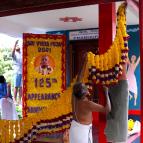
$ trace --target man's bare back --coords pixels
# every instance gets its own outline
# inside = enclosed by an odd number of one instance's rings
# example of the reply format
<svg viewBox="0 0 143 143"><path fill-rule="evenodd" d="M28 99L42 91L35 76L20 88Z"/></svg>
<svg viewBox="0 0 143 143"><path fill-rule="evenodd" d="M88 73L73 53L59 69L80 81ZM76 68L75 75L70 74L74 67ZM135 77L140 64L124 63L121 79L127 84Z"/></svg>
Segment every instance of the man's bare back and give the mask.
<svg viewBox="0 0 143 143"><path fill-rule="evenodd" d="M102 105L95 103L94 102L89 100L87 96L89 93L87 89L87 93L84 93L86 94L81 97L83 98L79 98L75 96L73 96L73 100L72 103L74 119L75 120L80 123L83 124L87 125L92 123L92 113L93 111L100 112L109 112L111 109L110 102L107 94L109 93L105 92L106 93L106 97L107 103L105 107ZM81 84L83 85L83 89L85 85L83 83L79 83L79 85ZM77 84L77 88L79 88L78 86ZM76 95L79 93L74 94ZM78 94L81 95L80 93ZM80 92L80 90L78 91Z"/></svg>

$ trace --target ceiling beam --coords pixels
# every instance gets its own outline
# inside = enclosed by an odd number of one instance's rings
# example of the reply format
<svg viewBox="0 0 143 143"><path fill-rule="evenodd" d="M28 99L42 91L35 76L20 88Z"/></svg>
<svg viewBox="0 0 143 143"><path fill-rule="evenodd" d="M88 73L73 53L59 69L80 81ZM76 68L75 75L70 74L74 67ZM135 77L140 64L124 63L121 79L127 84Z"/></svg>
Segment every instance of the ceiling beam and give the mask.
<svg viewBox="0 0 143 143"><path fill-rule="evenodd" d="M135 0L126 0L126 1L129 7L130 6L135 12L139 13L139 2Z"/></svg>
<svg viewBox="0 0 143 143"><path fill-rule="evenodd" d="M35 0L5 0L1 3L0 4L0 17L5 16L14 15L18 14L34 12L48 10L58 9L65 8L81 6L96 4L106 3L113 2L122 1L126 1L124 0Z"/></svg>

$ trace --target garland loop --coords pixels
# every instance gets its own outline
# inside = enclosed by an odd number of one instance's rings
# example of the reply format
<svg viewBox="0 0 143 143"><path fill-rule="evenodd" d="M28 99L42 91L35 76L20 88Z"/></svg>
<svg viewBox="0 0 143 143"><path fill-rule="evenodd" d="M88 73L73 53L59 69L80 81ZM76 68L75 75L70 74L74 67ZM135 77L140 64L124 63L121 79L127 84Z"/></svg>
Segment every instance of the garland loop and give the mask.
<svg viewBox="0 0 143 143"><path fill-rule="evenodd" d="M119 9L118 7L117 18L117 22L116 35L114 41L106 53L100 55L96 55L91 52L88 53L88 57L89 75L88 79L90 83L91 82L98 84L106 85L113 84L117 82L118 82L118 76L122 74L123 64L125 64L128 56L128 40L129 36L126 31L126 4L124 3L120 5Z"/></svg>

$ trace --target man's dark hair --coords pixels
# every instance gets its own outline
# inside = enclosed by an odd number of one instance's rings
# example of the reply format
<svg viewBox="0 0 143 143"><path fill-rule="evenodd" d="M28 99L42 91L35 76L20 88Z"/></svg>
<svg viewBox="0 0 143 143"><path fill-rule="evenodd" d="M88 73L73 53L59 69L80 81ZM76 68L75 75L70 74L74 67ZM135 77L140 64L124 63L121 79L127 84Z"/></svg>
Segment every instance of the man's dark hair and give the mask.
<svg viewBox="0 0 143 143"><path fill-rule="evenodd" d="M5 77L2 75L0 75L0 83L5 83L6 81Z"/></svg>
<svg viewBox="0 0 143 143"><path fill-rule="evenodd" d="M73 94L76 98L81 99L88 93L88 89L87 89L86 85L80 82L79 82L75 84L74 83L73 90Z"/></svg>

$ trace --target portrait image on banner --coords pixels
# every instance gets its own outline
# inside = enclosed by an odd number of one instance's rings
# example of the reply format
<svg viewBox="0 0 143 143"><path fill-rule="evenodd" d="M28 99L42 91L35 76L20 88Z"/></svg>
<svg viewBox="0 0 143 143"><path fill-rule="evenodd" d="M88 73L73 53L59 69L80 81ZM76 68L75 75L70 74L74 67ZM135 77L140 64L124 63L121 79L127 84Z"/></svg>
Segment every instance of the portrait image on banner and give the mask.
<svg viewBox="0 0 143 143"><path fill-rule="evenodd" d="M23 56L23 62L24 66L23 71L23 77L24 81L23 88L23 95L24 93L23 100L23 107L24 111L23 112L24 116L29 116L33 115L33 114L41 111L45 108L49 108L53 105L60 101L61 95L61 94L65 89L65 36L61 35L36 34L31 34L25 33L23 36L24 45Z"/></svg>
<svg viewBox="0 0 143 143"><path fill-rule="evenodd" d="M129 110L140 110L140 53L139 48L140 50L139 33L139 26L137 25L131 25L127 27L127 31L130 36L129 41L129 52L127 68L128 88L129 86Z"/></svg>

